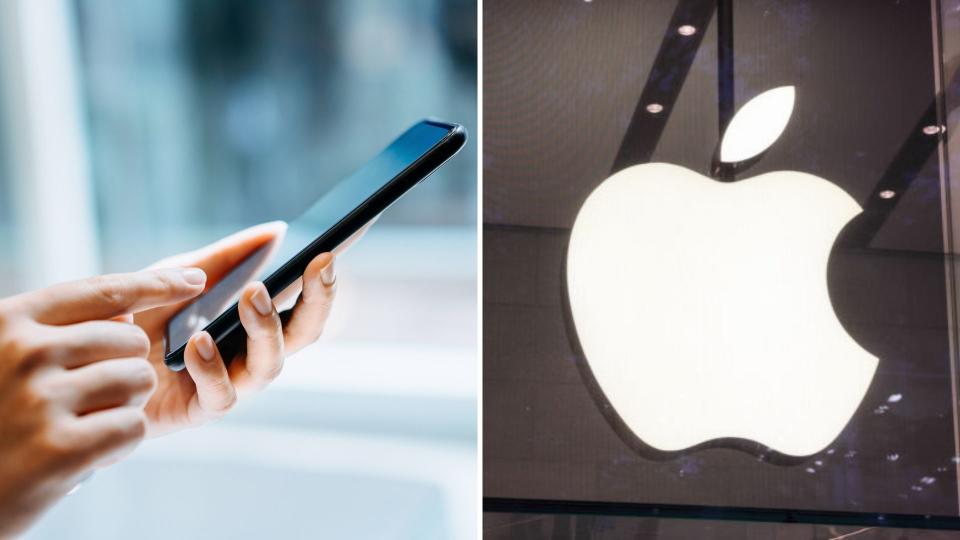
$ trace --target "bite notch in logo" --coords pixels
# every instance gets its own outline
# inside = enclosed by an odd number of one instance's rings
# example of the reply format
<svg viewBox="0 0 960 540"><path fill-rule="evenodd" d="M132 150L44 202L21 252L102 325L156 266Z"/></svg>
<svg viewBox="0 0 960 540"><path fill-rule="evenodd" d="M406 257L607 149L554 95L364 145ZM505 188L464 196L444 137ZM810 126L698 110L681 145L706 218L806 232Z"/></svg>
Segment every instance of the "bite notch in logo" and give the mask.
<svg viewBox="0 0 960 540"><path fill-rule="evenodd" d="M824 449L838 436L862 401L879 362L848 335L831 307L827 283L827 262L838 233L862 209L850 195L827 179L797 171L776 171L734 182L720 182L677 165L649 162L618 171L591 192L578 213L569 242L566 273L570 308L578 339L597 385L626 426L643 442L661 451L678 451L721 437L753 440L786 455L807 456ZM764 152L784 131L793 109L794 87L780 87L760 94L741 108L726 130L720 149L720 160L729 163L743 161Z"/></svg>

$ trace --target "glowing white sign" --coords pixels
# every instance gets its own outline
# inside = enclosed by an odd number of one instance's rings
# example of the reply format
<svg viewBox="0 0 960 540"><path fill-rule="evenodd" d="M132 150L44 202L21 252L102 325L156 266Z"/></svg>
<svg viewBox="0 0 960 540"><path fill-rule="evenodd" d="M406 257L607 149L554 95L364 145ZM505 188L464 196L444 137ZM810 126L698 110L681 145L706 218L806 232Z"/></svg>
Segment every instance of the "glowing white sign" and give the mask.
<svg viewBox="0 0 960 540"><path fill-rule="evenodd" d="M567 287L577 336L600 389L631 431L647 444L665 451L681 450L715 438L733 437L753 440L788 455L808 455L823 449L837 437L859 405L874 375L878 360L859 346L837 320L829 298L826 273L829 254L839 231L862 209L846 192L825 179L796 171L778 171L732 183L721 183L674 164L652 163L629 167L608 178L584 201L571 232L567 264Z"/></svg>

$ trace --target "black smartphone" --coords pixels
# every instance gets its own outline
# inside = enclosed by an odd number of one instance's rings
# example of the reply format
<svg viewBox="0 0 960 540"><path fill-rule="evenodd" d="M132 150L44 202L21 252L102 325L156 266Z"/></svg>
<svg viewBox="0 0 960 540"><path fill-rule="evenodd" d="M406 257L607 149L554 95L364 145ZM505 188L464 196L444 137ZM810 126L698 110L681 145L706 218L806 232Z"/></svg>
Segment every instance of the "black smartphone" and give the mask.
<svg viewBox="0 0 960 540"><path fill-rule="evenodd" d="M377 216L419 182L426 178L461 149L466 140L466 131L461 125L425 119L411 127L363 167L337 184L322 196L303 214L289 225L286 234L266 244L247 257L226 276L169 320L165 337L165 363L171 370L178 371L184 368L184 348L191 335L202 329L209 332L227 362L245 347L246 335L239 318L237 300L244 284L260 275L270 296L274 297L302 276L307 264L320 253L331 251Z"/></svg>

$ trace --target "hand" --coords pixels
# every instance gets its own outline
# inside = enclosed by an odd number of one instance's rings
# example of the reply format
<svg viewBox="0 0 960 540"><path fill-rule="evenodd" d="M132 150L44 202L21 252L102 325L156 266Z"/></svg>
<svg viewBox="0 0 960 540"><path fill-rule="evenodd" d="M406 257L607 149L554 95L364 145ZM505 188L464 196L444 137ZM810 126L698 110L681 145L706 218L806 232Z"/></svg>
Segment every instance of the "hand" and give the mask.
<svg viewBox="0 0 960 540"><path fill-rule="evenodd" d="M158 387L145 408L148 421L148 436L155 436L187 427L199 425L220 417L234 406L239 397L262 389L278 376L282 369L285 355L295 352L319 338L330 311L336 291L333 253L322 253L309 263L302 277L272 302L262 282L249 283L242 291L239 302L240 320L247 334L246 352L232 359L227 367L210 335L205 332L196 333L187 343L184 356L186 370L174 373L165 367L163 340L168 322L187 302L137 313L132 320L145 331L151 342L149 358L158 375ZM161 261L154 266L193 266L203 269L208 277L208 286L214 285L249 255L285 232L283 223L271 223L247 229L200 250ZM274 304L283 305L282 297L296 300L291 316L283 325ZM365 227L335 251L340 251L364 233Z"/></svg>
<svg viewBox="0 0 960 540"><path fill-rule="evenodd" d="M194 297L203 290L205 275L198 269L170 269L95 277L0 300L0 537L12 536L20 532L94 468L117 459L129 451L145 436L146 420L142 407L156 386L156 374L146 358L150 346L144 332L137 326L110 318Z"/></svg>

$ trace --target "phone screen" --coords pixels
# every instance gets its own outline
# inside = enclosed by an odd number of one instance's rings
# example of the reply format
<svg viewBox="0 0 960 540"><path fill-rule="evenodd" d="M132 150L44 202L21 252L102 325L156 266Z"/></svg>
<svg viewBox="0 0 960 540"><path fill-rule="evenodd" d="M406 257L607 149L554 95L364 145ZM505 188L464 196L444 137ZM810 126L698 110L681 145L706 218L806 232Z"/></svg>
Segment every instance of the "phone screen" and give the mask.
<svg viewBox="0 0 960 540"><path fill-rule="evenodd" d="M222 279L171 319L167 327L166 354L181 348L194 333L204 328L238 300L240 290L248 282L254 279L265 280L285 263L355 210L397 176L442 141L450 133L451 128L422 121L408 130L359 170L337 184L299 217L290 223L285 233L258 249Z"/></svg>

